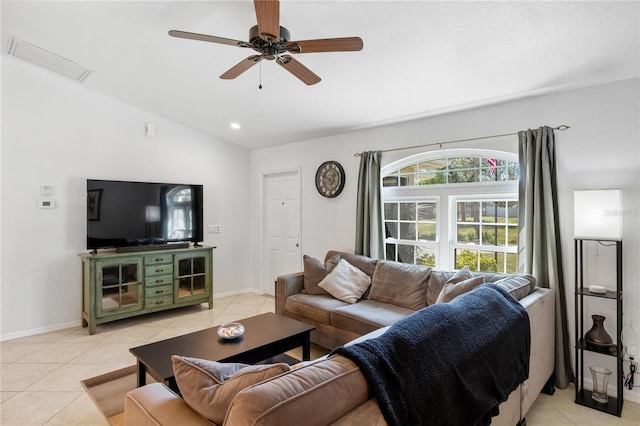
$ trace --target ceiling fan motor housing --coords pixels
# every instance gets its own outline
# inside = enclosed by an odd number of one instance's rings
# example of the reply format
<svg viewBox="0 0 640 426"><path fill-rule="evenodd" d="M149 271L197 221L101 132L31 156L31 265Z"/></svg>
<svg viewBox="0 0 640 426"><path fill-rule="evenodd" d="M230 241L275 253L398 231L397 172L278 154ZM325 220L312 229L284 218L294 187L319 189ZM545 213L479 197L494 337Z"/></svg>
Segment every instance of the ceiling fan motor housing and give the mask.
<svg viewBox="0 0 640 426"><path fill-rule="evenodd" d="M254 50L264 55L264 59L270 60L274 60L280 52L281 53L288 51L286 45L290 39L290 32L285 28L281 26L279 27L280 37L276 42L265 39L261 36L257 25L249 29L249 40Z"/></svg>

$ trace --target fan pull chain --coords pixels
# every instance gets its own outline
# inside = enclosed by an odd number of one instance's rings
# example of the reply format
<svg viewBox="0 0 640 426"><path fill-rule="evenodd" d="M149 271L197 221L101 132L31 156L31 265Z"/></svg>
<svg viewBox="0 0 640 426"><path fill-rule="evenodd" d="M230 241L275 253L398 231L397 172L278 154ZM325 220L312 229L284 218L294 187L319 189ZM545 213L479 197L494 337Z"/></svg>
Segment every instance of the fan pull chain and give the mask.
<svg viewBox="0 0 640 426"><path fill-rule="evenodd" d="M261 91L262 87L261 81L262 75L262 60L259 64L259 88Z"/></svg>

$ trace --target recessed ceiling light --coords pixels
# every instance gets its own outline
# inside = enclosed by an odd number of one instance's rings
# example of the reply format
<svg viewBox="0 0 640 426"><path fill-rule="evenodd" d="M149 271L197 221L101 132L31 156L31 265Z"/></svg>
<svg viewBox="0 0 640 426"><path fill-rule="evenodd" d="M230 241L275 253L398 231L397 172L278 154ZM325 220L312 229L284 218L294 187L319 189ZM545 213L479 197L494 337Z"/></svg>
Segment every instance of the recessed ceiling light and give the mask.
<svg viewBox="0 0 640 426"><path fill-rule="evenodd" d="M241 127L241 125L240 124L236 122L232 122L230 125L231 128L236 129L240 129Z"/></svg>
<svg viewBox="0 0 640 426"><path fill-rule="evenodd" d="M91 71L80 65L63 57L34 45L13 37L11 43L8 54L62 75L82 83L91 73Z"/></svg>

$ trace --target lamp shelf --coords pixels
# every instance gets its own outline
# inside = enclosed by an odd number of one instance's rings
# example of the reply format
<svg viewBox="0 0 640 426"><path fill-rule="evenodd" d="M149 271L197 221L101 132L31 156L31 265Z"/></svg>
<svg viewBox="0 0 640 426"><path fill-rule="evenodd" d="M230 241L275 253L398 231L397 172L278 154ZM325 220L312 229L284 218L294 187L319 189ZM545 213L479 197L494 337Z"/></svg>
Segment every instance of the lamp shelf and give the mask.
<svg viewBox="0 0 640 426"><path fill-rule="evenodd" d="M576 374L575 379L575 403L620 417L623 404L623 366L621 336L623 312L622 299L623 292L622 271L622 241L616 241L608 246L615 250L615 268L616 290L603 293L592 293L585 285L585 262L583 246L588 241L599 243L606 240L599 239L589 240L581 238L574 239L575 260L575 361ZM588 343L584 337L588 327L585 323L585 318L591 313L583 301L591 297L610 300L615 302L615 310L616 332L613 338L614 345L602 347ZM584 389L585 373L585 352L614 357L616 366L612 376L616 381L616 393L615 397L608 395L608 403L604 404L593 401L592 392Z"/></svg>
<svg viewBox="0 0 640 426"><path fill-rule="evenodd" d="M590 408L604 412L610 414L619 416L618 407L618 401L616 397L608 396L608 402L605 404L594 401L592 397L592 391L582 388L576 392L576 403Z"/></svg>
<svg viewBox="0 0 640 426"><path fill-rule="evenodd" d="M592 292L587 288L579 288L576 290L576 294L584 296L598 297L602 298L613 299L617 299L618 295L618 291L613 291L607 290L606 293L596 293ZM620 292L620 296L622 295Z"/></svg>
<svg viewBox="0 0 640 426"><path fill-rule="evenodd" d="M607 347L599 347L595 345L589 343L584 340L584 338L580 338L577 345L579 349L587 351L615 357L619 356L618 355L618 349L616 345L614 345Z"/></svg>

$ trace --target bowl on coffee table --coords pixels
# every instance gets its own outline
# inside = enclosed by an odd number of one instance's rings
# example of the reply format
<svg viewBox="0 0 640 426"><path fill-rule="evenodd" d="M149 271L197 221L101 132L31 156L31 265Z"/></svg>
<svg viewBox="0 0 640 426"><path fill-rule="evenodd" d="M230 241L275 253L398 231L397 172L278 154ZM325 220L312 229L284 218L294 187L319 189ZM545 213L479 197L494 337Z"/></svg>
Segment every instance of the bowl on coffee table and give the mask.
<svg viewBox="0 0 640 426"><path fill-rule="evenodd" d="M235 322L231 322L229 323L225 323L219 326L217 332L220 337L225 340L233 340L241 336L244 332L244 327L241 323Z"/></svg>

